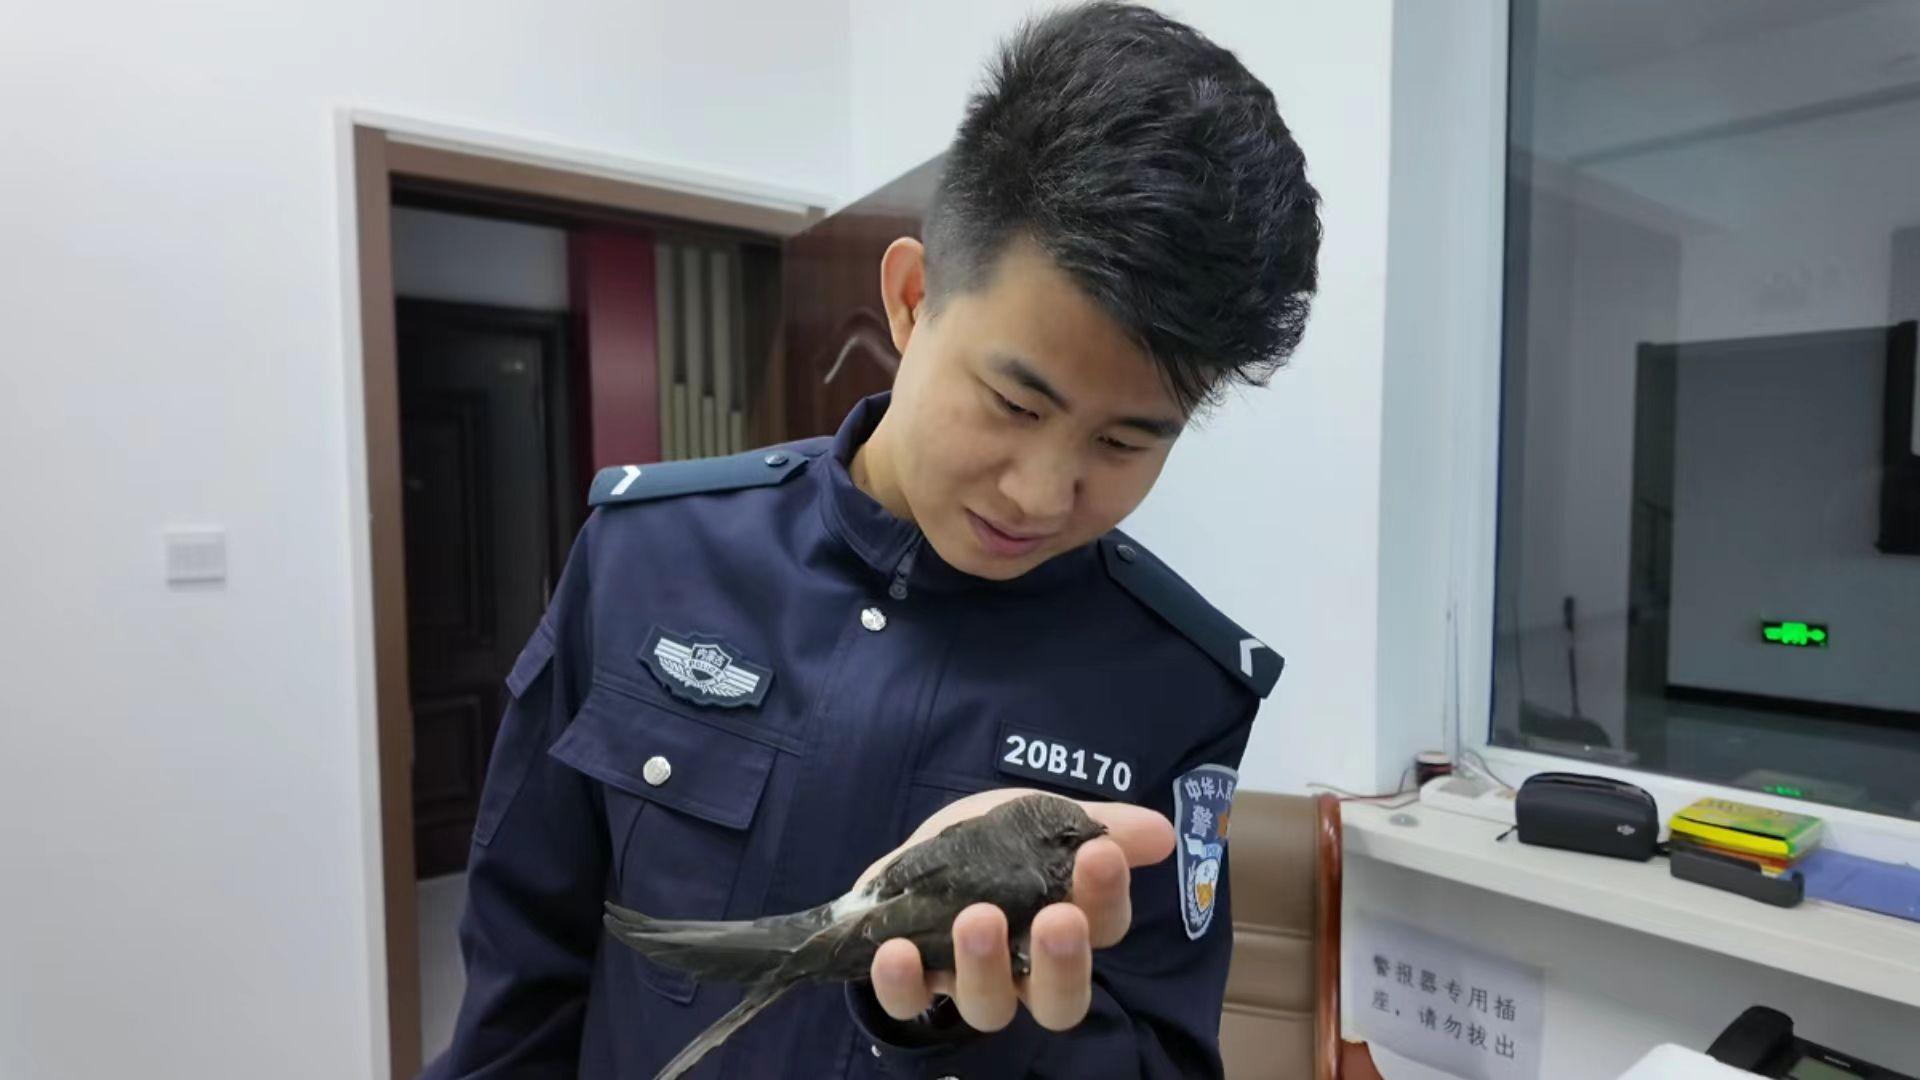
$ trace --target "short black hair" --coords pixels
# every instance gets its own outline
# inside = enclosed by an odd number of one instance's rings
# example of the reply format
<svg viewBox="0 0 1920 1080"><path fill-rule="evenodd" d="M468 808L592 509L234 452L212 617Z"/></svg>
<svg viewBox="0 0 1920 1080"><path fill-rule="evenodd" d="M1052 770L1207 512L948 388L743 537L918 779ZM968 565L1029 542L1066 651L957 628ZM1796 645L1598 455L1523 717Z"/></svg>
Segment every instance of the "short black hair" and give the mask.
<svg viewBox="0 0 1920 1080"><path fill-rule="evenodd" d="M1300 342L1317 279L1319 195L1306 178L1304 155L1280 116L1272 93L1229 52L1193 29L1139 5L1099 2L1062 10L1029 22L1005 43L982 89L972 98L950 150L925 230L930 295L936 307L956 291L983 286L1007 245L1023 235L1037 244L1155 360L1176 400L1189 412L1216 399L1231 382L1262 385Z"/></svg>

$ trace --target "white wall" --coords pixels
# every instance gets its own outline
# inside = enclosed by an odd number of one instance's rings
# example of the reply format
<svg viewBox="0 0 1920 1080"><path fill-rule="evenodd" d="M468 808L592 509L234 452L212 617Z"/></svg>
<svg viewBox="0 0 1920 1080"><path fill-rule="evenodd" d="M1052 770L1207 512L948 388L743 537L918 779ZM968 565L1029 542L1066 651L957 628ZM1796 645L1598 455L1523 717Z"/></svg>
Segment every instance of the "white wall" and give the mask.
<svg viewBox="0 0 1920 1080"><path fill-rule="evenodd" d="M0 40L0 319L9 335L0 396L0 457L8 462L0 601L7 712L0 766L0 846L9 860L0 891L0 1075L346 1078L384 1072L383 978L371 868L376 865L362 660L369 653L349 555L364 521L353 499L357 406L344 253L351 226L339 109L363 107L833 194L846 186L848 10L838 2L696 4L575 0L545 4L303 0L269 5L36 5L11 12ZM173 522L222 524L230 535L231 580L222 588L174 591L162 586L159 530Z"/></svg>
<svg viewBox="0 0 1920 1080"><path fill-rule="evenodd" d="M1891 243L1892 251L1890 279L1889 318L1895 321L1920 319L1920 223L1894 231ZM1915 453L1920 455L1920 425L1915 425ZM1916 412L1920 414L1920 398L1916 399ZM1920 386L1916 386L1916 394L1920 396Z"/></svg>
<svg viewBox="0 0 1920 1080"><path fill-rule="evenodd" d="M1884 333L1867 331L1742 349L1681 351L1677 372L1671 627L1668 680L1677 685L1920 712L1920 666L1913 662L1920 595L1920 558L1883 554L1874 548L1879 525L1886 342ZM1762 617L1827 623L1834 638L1827 648L1792 649L1766 644L1758 631Z"/></svg>
<svg viewBox="0 0 1920 1080"><path fill-rule="evenodd" d="M1383 1L1334 5L1295 0L1261 4L1218 1L1161 4L1236 52L1273 90L1309 161L1310 176L1325 198L1322 288L1302 350L1268 390L1243 394L1180 443L1155 493L1127 525L1202 591L1288 659L1289 666L1258 724L1242 770L1249 783L1265 789L1297 789L1309 780L1370 786L1376 774L1375 612L1391 59L1391 6ZM852 192L870 189L943 149L998 38L1038 6L1015 0L966 5L915 5L852 0Z"/></svg>
<svg viewBox="0 0 1920 1080"><path fill-rule="evenodd" d="M567 231L520 222L399 206L392 213L393 278L396 296L481 304L561 312L570 308Z"/></svg>
<svg viewBox="0 0 1920 1080"><path fill-rule="evenodd" d="M1423 750L1450 749L1455 706L1450 663L1456 642L1449 611L1456 603L1447 577L1469 540L1451 494L1463 427L1477 407L1471 387L1455 387L1456 358L1499 349L1498 311L1477 302L1501 277L1501 251L1491 239L1501 235L1504 128L1498 107L1504 83L1505 12L1498 3L1436 4L1421 0L1396 0L1393 9L1391 158L1378 498L1377 685L1378 742L1369 790L1394 790L1412 756Z"/></svg>

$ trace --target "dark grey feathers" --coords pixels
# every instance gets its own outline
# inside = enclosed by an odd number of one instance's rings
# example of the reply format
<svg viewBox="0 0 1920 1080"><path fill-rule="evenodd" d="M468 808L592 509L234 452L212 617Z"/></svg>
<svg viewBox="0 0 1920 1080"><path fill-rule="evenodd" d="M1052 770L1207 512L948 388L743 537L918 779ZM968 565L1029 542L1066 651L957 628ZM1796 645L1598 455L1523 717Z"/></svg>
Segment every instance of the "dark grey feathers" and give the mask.
<svg viewBox="0 0 1920 1080"><path fill-rule="evenodd" d="M609 903L604 922L613 937L665 967L688 972L701 980L748 984L744 1001L691 1042L655 1079L673 1080L796 983L815 981L865 980L878 945L897 936L915 943L928 970L952 968L951 924L960 911L978 902L994 903L1006 913L1018 971L1025 970L1024 947L1028 926L1040 909L1068 897L1077 848L1106 831L1075 802L1047 794L1013 799L903 851L865 886L826 904L795 913L744 921L659 920Z"/></svg>

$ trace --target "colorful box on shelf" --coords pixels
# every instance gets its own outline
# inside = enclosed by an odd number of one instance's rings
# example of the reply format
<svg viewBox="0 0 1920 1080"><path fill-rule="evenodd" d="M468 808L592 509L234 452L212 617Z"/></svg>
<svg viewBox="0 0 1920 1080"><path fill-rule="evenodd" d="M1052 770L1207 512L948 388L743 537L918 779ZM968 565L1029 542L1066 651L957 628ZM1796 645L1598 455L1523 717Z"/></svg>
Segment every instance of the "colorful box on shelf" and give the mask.
<svg viewBox="0 0 1920 1080"><path fill-rule="evenodd" d="M1773 862L1792 863L1817 846L1822 833L1822 822L1819 818L1722 799L1707 798L1698 800L1674 814L1670 822L1670 830L1676 840L1683 839L1722 850L1730 854L1750 856Z"/></svg>

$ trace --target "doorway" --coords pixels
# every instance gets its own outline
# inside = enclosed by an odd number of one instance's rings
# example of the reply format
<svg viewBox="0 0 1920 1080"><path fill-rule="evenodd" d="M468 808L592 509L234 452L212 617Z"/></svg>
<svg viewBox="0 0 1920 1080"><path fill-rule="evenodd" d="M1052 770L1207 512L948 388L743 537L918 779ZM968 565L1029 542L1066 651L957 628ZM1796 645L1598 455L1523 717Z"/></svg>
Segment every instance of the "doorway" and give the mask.
<svg viewBox="0 0 1920 1080"><path fill-rule="evenodd" d="M465 896L462 873L484 772L504 704L504 674L539 617L585 511L585 488L598 467L713 455L830 431L856 399L889 385L898 360L874 311L879 255L894 237L915 234L938 177L937 159L834 215L641 178L613 178L603 169L356 125L354 141L390 1075L410 1078L449 1036L463 983L454 929Z"/></svg>

